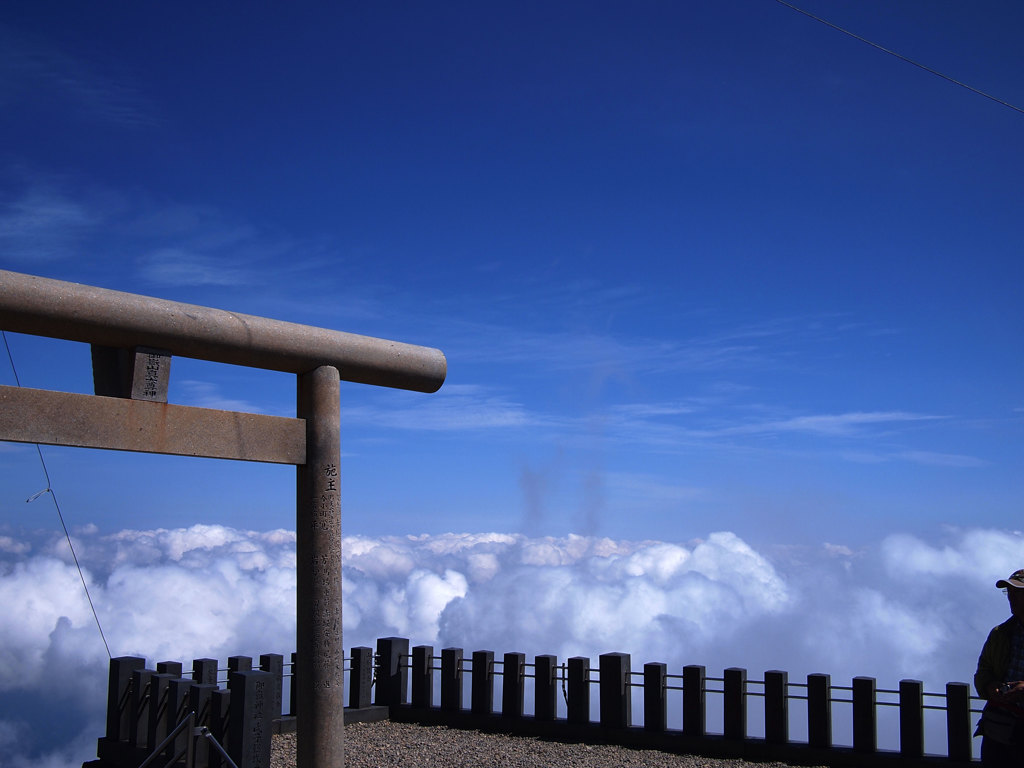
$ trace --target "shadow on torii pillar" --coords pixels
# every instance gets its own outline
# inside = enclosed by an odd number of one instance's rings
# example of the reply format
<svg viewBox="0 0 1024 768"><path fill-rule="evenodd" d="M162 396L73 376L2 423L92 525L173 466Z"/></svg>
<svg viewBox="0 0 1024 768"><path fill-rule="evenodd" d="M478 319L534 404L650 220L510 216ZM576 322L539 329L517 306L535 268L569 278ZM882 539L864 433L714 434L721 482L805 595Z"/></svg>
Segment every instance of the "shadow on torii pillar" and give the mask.
<svg viewBox="0 0 1024 768"><path fill-rule="evenodd" d="M340 497L338 484L340 456L340 380L425 392L437 392L446 377L446 359L440 350L0 270L0 329L92 344L95 396L0 385L0 440L288 464L296 465L298 745L298 768L340 768L343 764L343 677ZM297 374L297 418L290 418L180 406L166 403L172 355Z"/></svg>

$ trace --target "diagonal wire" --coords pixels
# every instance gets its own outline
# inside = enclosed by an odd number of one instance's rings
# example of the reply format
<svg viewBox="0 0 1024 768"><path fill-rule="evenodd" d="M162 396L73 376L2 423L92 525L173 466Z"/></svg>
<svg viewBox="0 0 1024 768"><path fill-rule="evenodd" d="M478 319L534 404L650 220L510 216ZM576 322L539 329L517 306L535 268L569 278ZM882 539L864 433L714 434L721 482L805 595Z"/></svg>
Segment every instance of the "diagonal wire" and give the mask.
<svg viewBox="0 0 1024 768"><path fill-rule="evenodd" d="M112 656L97 612L89 591L82 568L78 559L56 495L52 488L49 473L39 444L35 444L47 485L45 489L26 499L26 504L31 502L48 492L52 499L65 535L77 569L96 624L107 652L108 658ZM0 331L15 380L16 385L20 388L21 386L5 331Z"/></svg>
<svg viewBox="0 0 1024 768"><path fill-rule="evenodd" d="M1024 114L1024 109L1018 107L1011 103L985 92L907 57L899 53L884 47L852 32L783 0L776 0L776 2L857 40L943 79L1020 113Z"/></svg>

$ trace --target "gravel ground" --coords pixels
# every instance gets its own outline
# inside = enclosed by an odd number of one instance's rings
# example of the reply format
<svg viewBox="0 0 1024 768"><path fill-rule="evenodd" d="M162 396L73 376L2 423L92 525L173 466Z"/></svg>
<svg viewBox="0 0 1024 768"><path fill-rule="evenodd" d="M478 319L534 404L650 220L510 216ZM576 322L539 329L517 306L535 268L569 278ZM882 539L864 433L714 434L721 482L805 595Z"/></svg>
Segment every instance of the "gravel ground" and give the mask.
<svg viewBox="0 0 1024 768"><path fill-rule="evenodd" d="M426 726L383 721L374 723L355 723L345 726L345 768L541 768L546 766L573 768L735 768L755 766L762 768L787 768L781 763L751 763L741 760L724 760L688 755L677 755L650 750L639 750L607 745L565 744L526 737L458 730L440 726ZM271 768L293 768L295 764L295 733L273 737Z"/></svg>

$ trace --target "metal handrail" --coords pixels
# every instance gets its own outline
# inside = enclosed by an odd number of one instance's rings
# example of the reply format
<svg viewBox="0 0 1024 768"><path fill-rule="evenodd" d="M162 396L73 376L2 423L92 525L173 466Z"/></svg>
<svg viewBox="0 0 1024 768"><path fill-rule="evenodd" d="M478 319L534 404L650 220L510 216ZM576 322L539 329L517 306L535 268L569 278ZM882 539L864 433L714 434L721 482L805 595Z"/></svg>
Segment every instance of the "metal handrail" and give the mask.
<svg viewBox="0 0 1024 768"><path fill-rule="evenodd" d="M193 710L183 719L137 768L144 768L154 762L165 748L177 738L181 731L187 728L191 731L194 727L195 714ZM192 742L191 733L184 751L176 753L171 760L164 764L164 768L172 765L180 759L182 755L186 755L186 765L191 767L194 761L192 753Z"/></svg>
<svg viewBox="0 0 1024 768"><path fill-rule="evenodd" d="M189 738L184 749L176 753L169 761L164 764L164 768L171 766L184 756L187 768L193 768L195 761L194 738L200 736L206 738L216 749L231 768L239 768L206 726L195 727L196 712L192 710L168 735L137 768L145 768L155 761L163 750L178 737L183 730L190 729Z"/></svg>

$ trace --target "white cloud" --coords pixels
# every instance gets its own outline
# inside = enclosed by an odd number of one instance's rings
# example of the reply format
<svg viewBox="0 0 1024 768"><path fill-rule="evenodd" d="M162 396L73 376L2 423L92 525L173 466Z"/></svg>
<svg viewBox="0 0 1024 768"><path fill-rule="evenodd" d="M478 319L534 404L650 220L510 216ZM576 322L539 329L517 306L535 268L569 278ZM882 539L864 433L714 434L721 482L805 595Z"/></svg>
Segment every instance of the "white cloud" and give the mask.
<svg viewBox="0 0 1024 768"><path fill-rule="evenodd" d="M914 463L947 467L977 467L984 466L987 462L972 456L925 451L906 451L898 454L898 458Z"/></svg>
<svg viewBox="0 0 1024 768"><path fill-rule="evenodd" d="M920 678L932 689L950 680L969 680L984 634L1007 613L994 582L1024 564L1024 534L991 530L947 530L930 540L898 533L861 552L833 542L813 551L790 548L770 557L731 532L716 532L694 542L634 542L584 537L536 538L499 533L344 539L344 646L373 645L380 636L406 636L415 644L540 654L596 656L607 651L629 651L637 668L646 661L664 661L676 670L689 663L705 664L712 675L729 666L745 666L754 679L765 669L787 669L795 682L809 672L828 671L837 685L855 675L876 675L881 687L893 687L900 678ZM88 527L74 537L113 654L140 654L151 661L279 652L294 650L295 538L291 531L252 532L220 526L199 525L184 529L127 530L107 535ZM13 757L11 765L87 760L102 727L106 656L65 544L49 534L6 536L0 549L0 599L6 607L0 631L0 746ZM45 687L46 706L39 705L44 680L75 673L85 682L80 686ZM51 714L55 707L68 727L54 735Z"/></svg>
<svg viewBox="0 0 1024 768"><path fill-rule="evenodd" d="M718 430L718 434L738 434L788 432L799 432L830 436L843 436L857 434L865 427L876 425L893 425L911 422L935 420L944 417L900 411L887 411L885 412L852 412L836 414L826 414L808 415L726 428Z"/></svg>
<svg viewBox="0 0 1024 768"><path fill-rule="evenodd" d="M141 276L148 281L162 285L179 286L221 286L236 287L251 284L253 277L251 270L247 270L241 263L235 264L229 259L222 257L215 257L178 247L168 247L155 250L138 259L138 265Z"/></svg>
<svg viewBox="0 0 1024 768"><path fill-rule="evenodd" d="M371 424L377 427L434 431L450 431L518 428L543 425L550 422L546 417L530 412L520 404L509 400L499 394L489 393L482 388L469 385L443 388L431 398L425 399L418 395L411 395L416 400L408 407L394 406L395 401L405 398L402 394L392 393L389 407L362 406L341 408L341 417L344 423Z"/></svg>
<svg viewBox="0 0 1024 768"><path fill-rule="evenodd" d="M67 197L57 191L38 184L9 205L0 214L0 247L6 257L22 262L44 262L67 258L73 255L82 241L100 222L102 217L82 203Z"/></svg>
<svg viewBox="0 0 1024 768"><path fill-rule="evenodd" d="M182 403L196 407L230 411L238 411L252 413L264 413L263 409L252 403L244 400L224 396L216 385L209 382L190 380L182 380L181 385L184 396Z"/></svg>

